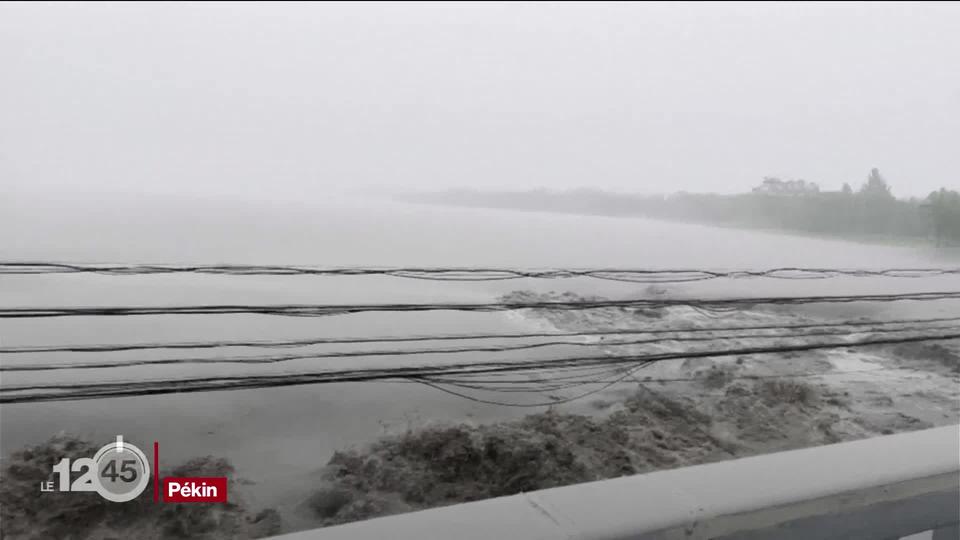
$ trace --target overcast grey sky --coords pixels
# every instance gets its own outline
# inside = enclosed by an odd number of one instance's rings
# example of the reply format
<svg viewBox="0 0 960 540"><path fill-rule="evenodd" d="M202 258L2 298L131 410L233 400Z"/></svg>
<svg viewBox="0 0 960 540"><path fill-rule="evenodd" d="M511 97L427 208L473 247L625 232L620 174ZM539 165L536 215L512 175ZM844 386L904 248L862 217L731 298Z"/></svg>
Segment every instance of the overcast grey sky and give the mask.
<svg viewBox="0 0 960 540"><path fill-rule="evenodd" d="M873 166L879 167L900 195L923 195L939 186L960 186L960 4L599 4L85 4L32 5L0 5L0 179L16 189L155 190L262 197L274 191L320 197L326 188L381 187L598 188L645 192L745 190L768 174L804 178L837 189L844 180L858 185Z"/></svg>

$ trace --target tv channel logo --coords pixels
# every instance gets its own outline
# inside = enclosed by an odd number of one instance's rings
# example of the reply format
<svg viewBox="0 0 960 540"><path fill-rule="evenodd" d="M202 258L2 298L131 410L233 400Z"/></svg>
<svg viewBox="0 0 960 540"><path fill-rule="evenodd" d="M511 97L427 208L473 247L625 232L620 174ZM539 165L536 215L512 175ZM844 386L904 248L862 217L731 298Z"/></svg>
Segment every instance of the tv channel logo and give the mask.
<svg viewBox="0 0 960 540"><path fill-rule="evenodd" d="M152 472L150 462L144 453L136 446L124 441L122 435L118 435L115 441L103 446L91 457L71 460L65 457L52 467L52 474L57 479L41 482L41 492L96 492L106 500L120 503L134 500L144 492L153 478L154 502L160 502L160 486L164 485L163 501L172 503L197 502L227 502L227 477L171 477L160 480L159 475L159 442L154 442L154 460Z"/></svg>

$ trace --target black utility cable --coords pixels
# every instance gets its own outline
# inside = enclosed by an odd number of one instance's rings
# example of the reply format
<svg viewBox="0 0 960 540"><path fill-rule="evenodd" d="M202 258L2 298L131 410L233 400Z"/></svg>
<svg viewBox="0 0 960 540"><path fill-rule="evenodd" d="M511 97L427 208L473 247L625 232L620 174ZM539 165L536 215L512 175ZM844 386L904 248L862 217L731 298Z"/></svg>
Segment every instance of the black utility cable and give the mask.
<svg viewBox="0 0 960 540"><path fill-rule="evenodd" d="M780 353L843 348L852 348L918 342L959 339L960 333L939 334L889 338L869 339L849 342L810 343L785 346L766 346L636 355L565 358L519 362L483 362L422 366L410 366L391 368L374 368L291 374L220 377L201 377L189 379L134 381L124 381L112 383L82 383L0 387L0 403L11 403L154 395L176 393L278 387L300 385L351 382L364 382L394 379L428 379L432 377L485 373L516 372L567 366L634 364L680 359L703 358L737 355ZM55 390L60 392L30 393L38 390Z"/></svg>
<svg viewBox="0 0 960 540"><path fill-rule="evenodd" d="M718 336L689 336L667 337L637 340L598 341L590 342L560 341L503 345L475 346L435 348L394 349L314 352L286 355L256 356L202 357L151 359L138 359L119 362L70 362L55 364L0 365L0 371L17 372L117 368L158 365L213 364L270 364L301 360L313 360L337 358L351 358L389 356L416 356L432 354L498 353L557 346L586 347L609 347L646 345L670 342L702 342L749 339L771 340L800 339L808 337L847 335L853 333L848 328L788 334L738 334ZM860 330L856 333L884 334L936 330L951 330L953 326L943 327L919 326L915 327Z"/></svg>
<svg viewBox="0 0 960 540"><path fill-rule="evenodd" d="M647 309L677 306L719 307L766 305L793 305L819 303L883 302L906 301L926 301L960 299L960 291L891 294L841 295L786 297L719 298L713 299L651 299L508 302L479 303L373 304L293 304L271 305L228 305L85 307L32 307L0 308L0 318L34 318L80 316L127 316L150 315L226 314L252 314L311 317L371 312L416 312L433 311L490 312L526 309L579 310L603 308L625 308Z"/></svg>
<svg viewBox="0 0 960 540"><path fill-rule="evenodd" d="M906 268L860 269L789 267L753 270L619 268L525 268L503 267L324 267L308 265L265 265L219 264L187 265L155 264L66 263L34 261L0 261L0 274L28 275L43 274L88 273L111 275L179 274L249 275L386 276L444 281L489 281L530 278L543 279L572 278L582 277L633 282L662 283L696 281L721 278L747 278L764 277L782 279L822 279L841 276L860 277L890 277L917 278L944 275L960 275L960 268Z"/></svg>
<svg viewBox="0 0 960 540"><path fill-rule="evenodd" d="M690 333L771 330L784 330L817 328L878 326L908 324L919 324L960 321L960 317L939 317L887 320L852 320L829 323L774 324L698 327L675 326L671 327L648 327L636 329L611 329L572 331L555 331L508 333L447 334L358 337L319 337L282 340L238 340L179 342L159 342L120 344L59 345L55 346L35 345L0 347L0 354L46 353L61 352L115 352L137 350L172 349L203 349L237 347L270 348L286 348L332 344L387 343L434 341L487 340L576 337L587 336L641 335L671 333Z"/></svg>

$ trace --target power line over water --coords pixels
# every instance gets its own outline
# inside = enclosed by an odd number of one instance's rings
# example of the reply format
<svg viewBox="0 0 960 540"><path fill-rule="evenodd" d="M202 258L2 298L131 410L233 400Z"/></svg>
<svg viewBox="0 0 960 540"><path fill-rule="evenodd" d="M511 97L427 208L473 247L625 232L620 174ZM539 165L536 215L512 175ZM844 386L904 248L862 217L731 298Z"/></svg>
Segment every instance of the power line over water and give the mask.
<svg viewBox="0 0 960 540"><path fill-rule="evenodd" d="M632 376L638 369L667 360L857 348L956 339L959 316L805 323L693 326L647 324L643 327L561 331L341 337L309 337L281 340L234 340L53 345L0 347L0 354L9 356L42 353L112 353L153 350L214 350L218 355L205 357L144 358L53 363L2 363L0 372L34 372L110 369L144 366L200 364L273 364L298 360L347 359L514 352L558 346L606 349L602 355L564 356L542 359L489 359L446 363L348 367L306 372L103 382L71 382L0 386L0 403L55 401L352 382L403 381L421 383L468 399L501 405L538 406L568 402L602 390ZM702 298L661 297L625 299L584 298L555 301L526 300L479 303L427 303L238 305L0 307L0 318L96 317L214 315L340 316L354 313L451 311L476 312L535 310L545 313L604 309L643 310L685 306L716 318L723 314L765 306L960 300L960 291L847 295ZM122 265L33 262L2 262L0 274L26 276L44 274L100 274L110 276L185 274L299 276L383 276L444 281L589 278L645 283L676 283L724 278L823 279L842 277L927 278L960 274L960 269L938 268L840 269L810 268L778 268L763 270L643 269L597 268L593 269L429 268L328 268L296 266L210 265ZM219 354L224 348L291 348L341 344L428 343L471 340L475 342L456 346L307 351L291 354L253 355ZM603 386L578 395L552 398L550 402L520 404L489 400L463 394L460 389L499 392L550 392L599 384ZM625 347L701 342L697 350L626 353ZM511 340L550 338L550 342L515 342ZM752 340L750 345L729 346L731 341Z"/></svg>
<svg viewBox="0 0 960 540"><path fill-rule="evenodd" d="M784 267L756 270L605 268L533 268L481 267L322 267L302 265L175 265L94 263L80 264L23 261L19 262L0 262L0 274L21 275L83 273L109 275L195 274L246 276L385 276L402 278L443 281L494 281L530 278L547 279L589 278L640 283L678 283L722 278L825 279L844 276L857 277L925 278L949 275L960 275L960 268L912 268L856 269L804 267Z"/></svg>

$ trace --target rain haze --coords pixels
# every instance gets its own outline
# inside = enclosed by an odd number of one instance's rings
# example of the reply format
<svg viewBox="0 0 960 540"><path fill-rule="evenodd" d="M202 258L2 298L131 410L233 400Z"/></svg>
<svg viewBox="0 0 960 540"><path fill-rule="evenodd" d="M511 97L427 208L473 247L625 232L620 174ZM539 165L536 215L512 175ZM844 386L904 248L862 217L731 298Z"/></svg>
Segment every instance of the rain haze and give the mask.
<svg viewBox="0 0 960 540"><path fill-rule="evenodd" d="M871 167L880 167L896 184L896 194L921 196L956 181L954 161L960 117L960 7L956 4L545 4L292 4L56 5L7 4L0 8L0 61L3 67L0 173L6 184L22 190L58 189L212 194L227 197L322 197L329 191L368 187L407 188L594 188L655 193L683 190L727 193L746 190L766 175L796 176L838 189L842 182L860 182Z"/></svg>
<svg viewBox="0 0 960 540"><path fill-rule="evenodd" d="M245 539L297 533L288 540L375 538L567 538L655 537L726 538L956 538L960 441L960 177L960 3L415 3L6 3L0 6L0 537L11 540ZM185 487L214 478L229 506ZM641 512L625 500L663 504Z"/></svg>

